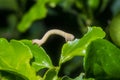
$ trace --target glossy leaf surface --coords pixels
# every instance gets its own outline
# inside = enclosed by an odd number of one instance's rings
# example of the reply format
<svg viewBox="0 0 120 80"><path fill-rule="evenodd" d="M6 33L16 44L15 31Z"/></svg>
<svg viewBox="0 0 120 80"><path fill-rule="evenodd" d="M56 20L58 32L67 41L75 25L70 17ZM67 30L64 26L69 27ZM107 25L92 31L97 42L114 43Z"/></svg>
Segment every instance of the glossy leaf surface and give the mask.
<svg viewBox="0 0 120 80"><path fill-rule="evenodd" d="M33 68L32 69L30 65L29 62L30 64L30 59L33 57L31 52L29 48L30 47L28 47L22 43L18 41L14 40L11 40L10 43L6 40L2 38L0 40L0 70L6 71L12 73L13 73L22 77L26 80L28 79L31 80L38 80L35 72Z"/></svg>
<svg viewBox="0 0 120 80"><path fill-rule="evenodd" d="M86 54L86 50L87 46L91 43L91 41L101 38L104 38L105 36L105 32L99 27L90 27L89 26L88 31L81 39L77 39L73 41L68 42L65 44L64 45L62 49L62 52L60 60L60 64L65 62L69 60L75 56L84 56Z"/></svg>
<svg viewBox="0 0 120 80"><path fill-rule="evenodd" d="M51 60L47 54L42 47L38 47L40 46L34 44L34 46L31 41L27 40L26 40L21 41L31 49L35 62L34 60L32 63L32 65L35 69L37 71L44 68L52 68L53 66Z"/></svg>
<svg viewBox="0 0 120 80"><path fill-rule="evenodd" d="M86 56L85 57L85 63L84 67L86 72L87 77L93 77L101 79L106 79L111 80L109 79L116 80L117 78L120 79L120 78L119 74L120 76L120 49L118 48L114 45L108 41L103 39L99 39L94 41L89 45Z"/></svg>

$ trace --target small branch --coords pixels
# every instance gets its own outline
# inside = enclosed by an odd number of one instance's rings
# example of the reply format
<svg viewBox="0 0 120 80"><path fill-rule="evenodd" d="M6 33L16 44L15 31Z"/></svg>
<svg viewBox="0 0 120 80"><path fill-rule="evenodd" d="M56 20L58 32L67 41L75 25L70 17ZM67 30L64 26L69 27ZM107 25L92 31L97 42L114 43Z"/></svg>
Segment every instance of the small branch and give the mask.
<svg viewBox="0 0 120 80"><path fill-rule="evenodd" d="M65 38L66 41L69 41L74 40L74 35L73 35L69 33L64 32L64 31L56 29L51 29L53 30L48 30L50 31L46 32L42 39L38 40L40 39L36 39L32 40L33 45L34 44L38 44L40 46L45 43L50 36L55 34L58 35L59 35Z"/></svg>

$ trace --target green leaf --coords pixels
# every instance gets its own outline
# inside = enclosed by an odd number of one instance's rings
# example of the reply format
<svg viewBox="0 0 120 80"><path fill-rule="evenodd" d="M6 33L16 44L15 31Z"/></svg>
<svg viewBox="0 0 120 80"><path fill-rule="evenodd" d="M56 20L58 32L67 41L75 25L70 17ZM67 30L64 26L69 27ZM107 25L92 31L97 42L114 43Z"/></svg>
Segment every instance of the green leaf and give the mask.
<svg viewBox="0 0 120 80"><path fill-rule="evenodd" d="M92 9L97 9L100 3L100 0L88 0L87 2L89 7Z"/></svg>
<svg viewBox="0 0 120 80"><path fill-rule="evenodd" d="M119 77L120 73L120 49L118 48L114 45L108 41L103 39L99 39L94 41L89 45L87 52L87 55L86 53L84 64L85 64L84 67L86 72L86 76L88 77L92 77L99 78L101 80L106 79L111 80L109 79L113 80L120 79L120 75Z"/></svg>
<svg viewBox="0 0 120 80"><path fill-rule="evenodd" d="M21 32L25 32L29 27L30 29L30 27L35 20L42 19L46 17L48 11L46 7L46 5L48 2L51 7L55 7L56 5L60 0L37 0L36 4L32 6L28 12L24 15L21 21L18 25L18 30Z"/></svg>
<svg viewBox="0 0 120 80"><path fill-rule="evenodd" d="M58 70L55 68L51 69L49 69L44 76L44 80L58 80L57 73L58 75Z"/></svg>
<svg viewBox="0 0 120 80"><path fill-rule="evenodd" d="M110 36L113 42L118 46L120 46L120 30L119 32L120 28L120 14L119 14L113 18L109 26L109 30Z"/></svg>
<svg viewBox="0 0 120 80"><path fill-rule="evenodd" d="M46 0L40 1L42 0L37 0L37 3L33 6L31 8L23 17L21 21L18 26L18 30L22 32L24 32L30 27L33 22L34 21L38 19L42 19L46 16L47 12L47 10L45 6L46 2Z"/></svg>
<svg viewBox="0 0 120 80"><path fill-rule="evenodd" d="M81 39L75 39L74 41L70 41L63 45L62 52L60 60L60 64L65 62L69 60L75 56L84 56L86 53L87 46L91 43L91 41L101 38L104 38L105 36L105 32L99 27L90 27L89 26L88 31Z"/></svg>
<svg viewBox="0 0 120 80"><path fill-rule="evenodd" d="M18 75L26 80L28 79L31 80L38 80L37 76L36 75L35 70L31 67L29 63L30 63L30 59L33 57L32 54L31 50L28 48L30 47L28 47L19 41L13 40L9 41L11 42L9 44L6 39L1 38L0 41L0 70L6 71L14 74Z"/></svg>
<svg viewBox="0 0 120 80"><path fill-rule="evenodd" d="M37 45L33 45L31 41L29 40L22 40L22 42L30 48L32 52L33 56L35 60L36 61L32 62L32 65L35 69L37 71L44 68L52 68L53 67L51 59L49 57L42 47L40 47Z"/></svg>

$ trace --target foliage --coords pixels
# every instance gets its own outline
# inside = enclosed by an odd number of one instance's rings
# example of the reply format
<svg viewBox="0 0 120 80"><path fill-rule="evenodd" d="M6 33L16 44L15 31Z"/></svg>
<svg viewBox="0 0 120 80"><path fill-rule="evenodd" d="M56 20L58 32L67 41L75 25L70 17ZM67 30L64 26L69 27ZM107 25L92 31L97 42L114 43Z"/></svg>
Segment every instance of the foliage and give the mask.
<svg viewBox="0 0 120 80"><path fill-rule="evenodd" d="M38 19L42 19L46 17L47 13L47 9L45 5L45 4L49 2L49 5L50 3L52 7L54 7L58 1L59 0L54 1L54 0L49 1L51 0L47 0L41 1L43 0L37 0L36 4L33 6L32 7L29 12L24 15L21 22L18 26L18 29L22 32L24 32L29 28L33 21L37 20ZM26 24L26 22L27 22L27 23Z"/></svg>
<svg viewBox="0 0 120 80"><path fill-rule="evenodd" d="M118 30L119 30L120 26L119 28L120 23L120 19L118 18L120 18L120 14L118 14L118 15L114 17L110 24L109 29L111 38L116 45L120 46L120 43L119 38L120 40L119 34L120 34Z"/></svg>
<svg viewBox="0 0 120 80"><path fill-rule="evenodd" d="M120 60L119 52L120 54L120 49L118 48L114 45L106 40L102 39L98 39L94 41L89 45L85 59L85 66L86 76L90 77L93 76L98 79L118 79L120 78L119 76L120 72L119 65L120 67L119 60L120 62L119 58Z"/></svg>
<svg viewBox="0 0 120 80"><path fill-rule="evenodd" d="M94 27L92 28L88 28L88 33L85 34L84 37L83 36L80 40L78 39L74 40L73 42L69 42L65 44L64 45L62 49L61 59L60 60L60 64L65 62L75 56L79 55L80 56L84 56L85 55L87 46L91 43L91 41L95 40L99 38L104 38L105 34L101 29L102 28L98 28Z"/></svg>
<svg viewBox="0 0 120 80"><path fill-rule="evenodd" d="M46 8L48 7L44 6L48 3L48 5L52 8L53 8L57 5L60 5L63 9L64 10L68 12L73 13L75 12L76 14L77 17L78 15L78 21L80 22L80 26L84 27L81 29L84 34L87 30L86 29L88 29L84 26L91 26L89 25L96 23L92 21L96 21L93 19L95 19L93 15L94 15L94 9L95 11L98 7L100 3L100 0L86 0L86 2L83 0L60 0L62 1L58 0L48 0L40 1L42 0L37 0L37 1L31 8L23 17L21 21L18 26L18 30L22 32L25 32L35 20L42 19L46 17L49 9ZM99 10L99 11L103 11L106 7L109 1L110 0L102 0L102 3L104 4L102 4L100 9ZM74 5L81 10L83 11L80 13L76 11L78 10L73 10L72 6ZM84 23L86 24L83 24ZM85 31L84 29L85 28Z"/></svg>
<svg viewBox="0 0 120 80"><path fill-rule="evenodd" d="M120 54L119 56L120 50L119 51L120 43L120 38L119 34L120 26L119 28L120 22L120 0L0 0L0 15L1 19L0 20L0 37L5 37L0 39L0 80L56 80L110 80L115 80L120 79L119 75L120 73L119 67L120 67L119 61ZM37 45L33 45L31 40L26 39L28 38L32 39L35 38L39 38L42 34L45 29L49 28L50 25L47 25L46 20L47 18L50 22L53 25L61 26L62 23L65 23L62 28L65 29L64 25L69 27L66 29L71 29L71 31L75 32L75 35L82 38L79 38L68 42L63 45L61 51L60 57L57 67L54 63L48 51L44 48ZM83 71L79 72L74 78L70 76L63 73L65 75L59 75L63 65L71 60L77 56L83 57L83 63L77 65L84 67ZM70 70L74 68L76 61L74 63L70 62L72 66L68 65ZM51 22L55 16L56 17L54 25ZM21 39L26 38L25 40L14 40L17 39ZM67 19L63 18L67 15ZM61 24L58 25L57 20ZM55 48L50 46L54 45L53 44L49 46L52 48ZM58 19L61 18L63 22ZM49 17L53 17L50 20ZM7 39L13 39L9 41ZM55 53L52 56L55 57ZM100 27L95 27L96 26L102 26ZM92 25L93 27L88 27ZM25 35L27 32L27 37ZM81 36L81 34L85 36Z"/></svg>
<svg viewBox="0 0 120 80"><path fill-rule="evenodd" d="M115 46L111 43L106 40L103 39L101 39L105 37L105 34L103 30L99 27L89 27L88 32L80 39L79 39L65 43L62 48L62 51L59 64L57 67L53 65L50 58L42 47L40 47L37 45L33 45L31 41L29 40L20 40L22 41L15 40L11 40L9 43L6 39L2 38L0 40L0 70L1 70L14 75L14 77L15 75L17 80L20 76L20 78L23 78L19 80L42 80L85 80L104 79L119 79L119 73L120 75L119 66L119 55L120 49ZM59 77L58 74L62 64L67 61L71 59L76 56L84 56L84 62L85 75L87 76L84 76L84 73L81 73L81 75L73 79L66 76L67 77ZM48 69L45 73L43 77L38 75L36 75L38 71L43 69L46 68ZM1 79L4 80L4 77L8 79L6 80L10 80L10 77L12 77L8 75L6 76L1 76ZM1 75L3 75L2 72ZM7 50L6 48L7 46Z"/></svg>

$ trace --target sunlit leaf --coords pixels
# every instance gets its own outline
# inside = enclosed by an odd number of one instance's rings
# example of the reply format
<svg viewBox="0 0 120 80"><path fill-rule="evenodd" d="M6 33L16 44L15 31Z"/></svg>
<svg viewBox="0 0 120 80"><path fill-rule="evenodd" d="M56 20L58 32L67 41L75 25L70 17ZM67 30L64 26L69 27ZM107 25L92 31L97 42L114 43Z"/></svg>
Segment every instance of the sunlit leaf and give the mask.
<svg viewBox="0 0 120 80"><path fill-rule="evenodd" d="M65 62L69 60L75 56L84 56L86 53L87 46L91 43L91 41L101 38L104 38L105 36L105 32L99 27L90 27L89 26L88 31L81 39L75 39L74 41L70 41L65 44L64 45L62 49L62 52L60 60L60 64Z"/></svg>
<svg viewBox="0 0 120 80"><path fill-rule="evenodd" d="M34 60L32 63L32 65L35 69L37 71L44 68L52 68L53 67L51 59L49 57L42 47L40 47L37 45L33 45L31 41L27 40L26 40L21 41L31 49L35 62Z"/></svg>
<svg viewBox="0 0 120 80"><path fill-rule="evenodd" d="M18 41L14 40L11 40L10 43L6 40L2 38L0 40L0 70L6 71L12 73L13 73L22 77L27 80L27 79L32 80L38 80L35 72L33 68L31 68L30 63L30 59L33 57L31 52L29 48L30 47L28 47L22 43Z"/></svg>

